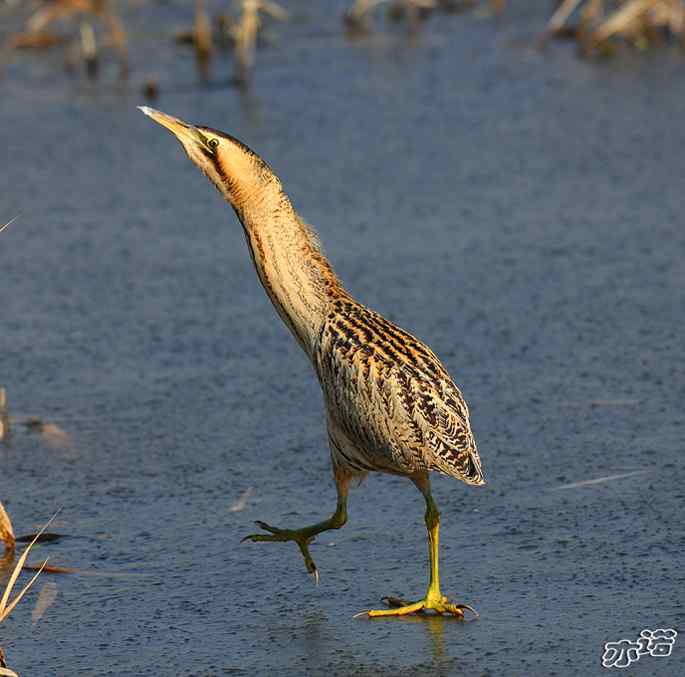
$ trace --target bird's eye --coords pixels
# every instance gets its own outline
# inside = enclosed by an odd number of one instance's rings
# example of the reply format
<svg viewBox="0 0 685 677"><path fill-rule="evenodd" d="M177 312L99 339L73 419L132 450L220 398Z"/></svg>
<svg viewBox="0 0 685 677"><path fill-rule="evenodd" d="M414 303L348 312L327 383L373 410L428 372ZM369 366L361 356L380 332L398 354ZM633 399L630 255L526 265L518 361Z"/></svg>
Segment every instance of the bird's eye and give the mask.
<svg viewBox="0 0 685 677"><path fill-rule="evenodd" d="M219 145L219 141L215 138L211 138L207 143L208 147L213 151L217 149Z"/></svg>

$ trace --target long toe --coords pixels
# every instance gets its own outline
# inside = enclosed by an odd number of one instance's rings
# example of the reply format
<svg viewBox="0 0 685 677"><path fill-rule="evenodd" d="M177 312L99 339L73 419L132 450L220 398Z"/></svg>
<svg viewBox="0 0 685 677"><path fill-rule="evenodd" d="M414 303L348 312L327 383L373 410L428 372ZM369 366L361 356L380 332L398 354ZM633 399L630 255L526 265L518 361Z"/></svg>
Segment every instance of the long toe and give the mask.
<svg viewBox="0 0 685 677"><path fill-rule="evenodd" d="M386 596L380 600L390 608L397 608L410 605L412 602L402 599L404 598L399 598L390 596Z"/></svg>
<svg viewBox="0 0 685 677"><path fill-rule="evenodd" d="M381 610L370 610L357 615L358 616L366 614L368 617L372 618L398 616L408 615L410 614L421 613L425 605L425 601L421 599L421 601L409 604L403 605Z"/></svg>
<svg viewBox="0 0 685 677"><path fill-rule="evenodd" d="M284 534L285 530L272 526L262 521L258 520L254 522L258 527L273 534Z"/></svg>
<svg viewBox="0 0 685 677"><path fill-rule="evenodd" d="M439 615L448 615L454 617L459 620L464 620L465 616L464 612L467 610L473 614L475 618L479 617L475 609L469 605L465 604L456 604L450 603L446 597L440 597L429 596L417 602L408 602L400 598L392 597L385 597L381 600L390 608L381 610L370 610L356 615L354 618L365 615L372 618L399 616L414 614L422 614L430 610Z"/></svg>
<svg viewBox="0 0 685 677"><path fill-rule="evenodd" d="M249 534L241 539L241 543L248 541L255 542L276 542L284 540L275 535L260 534Z"/></svg>
<svg viewBox="0 0 685 677"><path fill-rule="evenodd" d="M292 533L287 530L277 528L259 520L255 522L257 526L265 531L270 532L267 534L250 534L241 539L241 543L246 541L259 542L282 542L295 539L292 538Z"/></svg>

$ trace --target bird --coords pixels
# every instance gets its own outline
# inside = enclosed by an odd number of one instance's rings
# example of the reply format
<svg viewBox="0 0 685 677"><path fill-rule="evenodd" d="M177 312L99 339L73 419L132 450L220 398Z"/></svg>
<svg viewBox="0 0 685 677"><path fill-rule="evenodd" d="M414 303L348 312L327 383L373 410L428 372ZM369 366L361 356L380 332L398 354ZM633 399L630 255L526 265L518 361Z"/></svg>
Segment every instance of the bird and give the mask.
<svg viewBox="0 0 685 677"><path fill-rule="evenodd" d="M255 522L264 533L249 534L242 541L259 542L294 542L302 555L307 572L318 580L318 570L308 548L318 534L343 527L347 521L347 503L350 486L364 479L370 471L408 477L424 496L429 550L429 583L425 596L417 602L384 596L385 608L360 612L372 618L428 612L464 619L466 610L478 615L471 605L451 602L441 591L439 571L439 539L440 513L432 495L429 474L432 470L475 486L486 484L481 461L470 423L468 406L461 392L433 351L417 338L356 300L344 287L322 249L315 231L297 214L276 173L258 154L232 135L206 126L197 126L143 105L140 110L175 136L189 157L231 206L241 224L259 280L277 312L311 362L322 389L332 470L337 492L336 509L330 518L302 528L278 528L261 521Z"/></svg>

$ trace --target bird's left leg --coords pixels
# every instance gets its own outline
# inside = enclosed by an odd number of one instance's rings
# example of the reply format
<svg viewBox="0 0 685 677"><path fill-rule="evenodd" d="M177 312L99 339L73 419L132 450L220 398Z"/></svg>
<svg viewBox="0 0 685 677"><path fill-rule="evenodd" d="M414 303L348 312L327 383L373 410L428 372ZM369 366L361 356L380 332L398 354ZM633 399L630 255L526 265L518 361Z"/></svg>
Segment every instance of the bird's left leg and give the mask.
<svg viewBox="0 0 685 677"><path fill-rule="evenodd" d="M304 559L306 569L309 574L313 575L318 584L318 570L309 552L309 545L319 533L329 530L341 528L347 521L347 498L351 476L337 467L334 472L337 492L337 503L335 512L331 517L316 524L297 529L282 529L271 526L261 521L255 522L260 528L271 533L267 534L251 534L243 538L241 542L247 541L258 542L280 542L293 541L297 544Z"/></svg>
<svg viewBox="0 0 685 677"><path fill-rule="evenodd" d="M428 533L429 556L430 566L430 578L427 593L423 599L413 603L391 597L382 598L390 608L382 610L370 610L359 615L366 614L370 617L399 616L422 612L430 608L439 614L449 614L463 620L465 610L469 610L477 617L477 612L469 605L452 603L441 593L439 573L439 512L431 494L428 473L424 472L411 477L414 483L424 496L426 503L425 521Z"/></svg>

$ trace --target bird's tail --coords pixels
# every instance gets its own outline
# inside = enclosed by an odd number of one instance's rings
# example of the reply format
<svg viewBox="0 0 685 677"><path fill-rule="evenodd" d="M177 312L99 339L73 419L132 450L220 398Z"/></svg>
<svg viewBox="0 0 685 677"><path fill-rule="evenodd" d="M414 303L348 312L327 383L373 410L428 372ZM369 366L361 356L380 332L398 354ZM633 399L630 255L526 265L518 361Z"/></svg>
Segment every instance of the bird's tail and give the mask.
<svg viewBox="0 0 685 677"><path fill-rule="evenodd" d="M482 468L480 457L474 440L470 447L456 453L447 458L439 458L436 469L442 473L456 478L470 485L479 486L486 484L486 480Z"/></svg>
<svg viewBox="0 0 685 677"><path fill-rule="evenodd" d="M465 483L478 486L486 484L485 476L483 471L479 454L475 445L473 447L468 454L462 473L460 477Z"/></svg>

